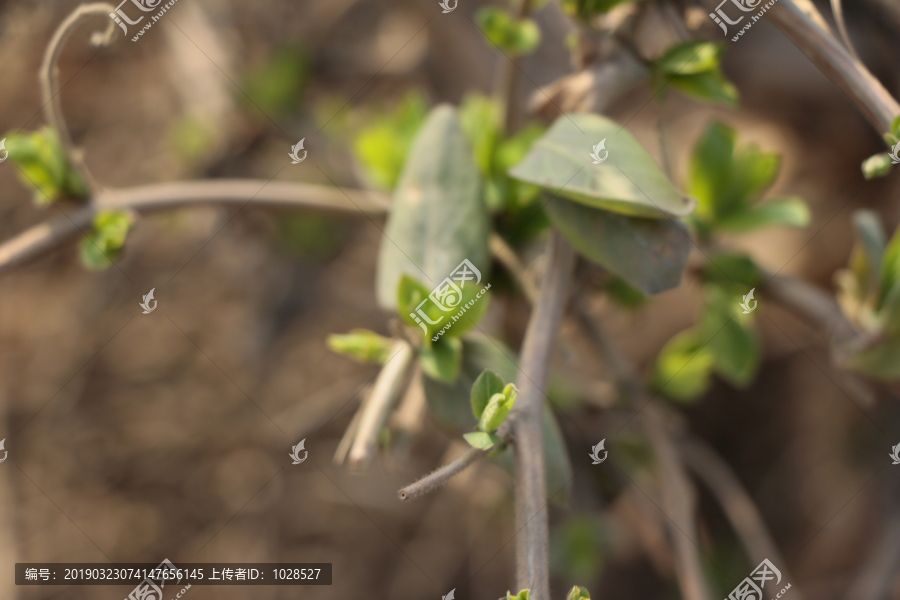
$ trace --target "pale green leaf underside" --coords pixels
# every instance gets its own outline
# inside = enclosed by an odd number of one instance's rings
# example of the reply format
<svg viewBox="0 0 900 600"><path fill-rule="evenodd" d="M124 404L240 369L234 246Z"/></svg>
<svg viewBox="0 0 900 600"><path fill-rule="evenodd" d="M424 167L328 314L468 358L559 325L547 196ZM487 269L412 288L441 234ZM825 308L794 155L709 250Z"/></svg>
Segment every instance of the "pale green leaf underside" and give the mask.
<svg viewBox="0 0 900 600"><path fill-rule="evenodd" d="M658 167L653 158L629 132L613 121L594 114L570 114L559 117L546 134L535 143L525 159L510 171L511 177L536 185L585 205L631 216L666 218L670 216L685 216L693 211L697 201L681 194ZM604 139L608 158L599 164L595 164L591 156L592 149ZM599 157L605 156L604 150L599 150Z"/></svg>

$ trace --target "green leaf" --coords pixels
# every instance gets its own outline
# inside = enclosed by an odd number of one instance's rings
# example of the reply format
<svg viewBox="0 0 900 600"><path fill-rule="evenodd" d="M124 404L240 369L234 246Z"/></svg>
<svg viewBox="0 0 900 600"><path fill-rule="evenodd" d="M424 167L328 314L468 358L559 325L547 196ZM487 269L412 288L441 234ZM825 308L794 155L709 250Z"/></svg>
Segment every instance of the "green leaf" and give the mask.
<svg viewBox="0 0 900 600"><path fill-rule="evenodd" d="M678 221L628 217L590 208L561 198L554 198L545 207L552 222L585 257L601 265L645 294L655 294L678 286L692 245L687 228Z"/></svg>
<svg viewBox="0 0 900 600"><path fill-rule="evenodd" d="M493 371L489 369L485 369L478 377L473 384L471 392L471 404L473 413L476 419L480 419L491 397L496 394L502 393L505 385L503 379Z"/></svg>
<svg viewBox="0 0 900 600"><path fill-rule="evenodd" d="M133 221L129 213L121 211L99 211L94 218L92 232L83 238L80 247L82 262L87 268L94 270L102 270L108 268L120 255Z"/></svg>
<svg viewBox="0 0 900 600"><path fill-rule="evenodd" d="M361 164L368 178L378 187L392 191L396 185L408 155L416 133L426 118L427 106L424 96L420 92L414 91L408 93L393 112L374 118L373 123L359 132L354 140L353 146L354 154Z"/></svg>
<svg viewBox="0 0 900 600"><path fill-rule="evenodd" d="M715 253L703 266L703 280L708 283L713 283L720 287L732 286L742 290L752 289L760 285L760 272L758 267L748 255L739 253Z"/></svg>
<svg viewBox="0 0 900 600"><path fill-rule="evenodd" d="M647 301L647 297L639 290L632 286L620 277L614 276L602 287L612 300L624 307L629 308L637 308L644 305Z"/></svg>
<svg viewBox="0 0 900 600"><path fill-rule="evenodd" d="M721 103L730 106L737 106L739 95L737 89L731 82L726 79L722 73L716 70L699 73L695 75L675 75L667 78L668 83L674 88L691 97L704 101Z"/></svg>
<svg viewBox="0 0 900 600"><path fill-rule="evenodd" d="M327 345L334 352L348 356L362 363L370 363L383 364L389 359L392 340L365 329L354 329L348 334L332 334L327 339Z"/></svg>
<svg viewBox="0 0 900 600"><path fill-rule="evenodd" d="M540 41L540 31L536 23L530 19L517 20L510 13L497 7L485 6L478 10L476 14L476 21L485 36L505 53L512 56L528 54L534 51Z"/></svg>
<svg viewBox="0 0 900 600"><path fill-rule="evenodd" d="M453 382L458 378L461 366L462 350L462 342L456 338L441 338L437 342L422 345L419 350L419 357L423 372L431 378L446 382Z"/></svg>
<svg viewBox="0 0 900 600"><path fill-rule="evenodd" d="M523 589L515 595L508 591L506 598L500 600L530 600L530 589Z"/></svg>
<svg viewBox="0 0 900 600"><path fill-rule="evenodd" d="M734 212L718 222L718 226L721 230L735 233L741 233L769 226L787 226L799 228L806 227L809 223L811 216L809 209L803 200L798 197L785 197L770 200L758 206L752 206L742 211Z"/></svg>
<svg viewBox="0 0 900 600"><path fill-rule="evenodd" d="M590 594L587 588L576 586L571 589L567 595L566 600L590 600Z"/></svg>
<svg viewBox="0 0 900 600"><path fill-rule="evenodd" d="M887 296L896 286L900 285L900 227L898 227L889 243L886 246L882 259L880 281L880 296L878 300L878 306L882 304Z"/></svg>
<svg viewBox="0 0 900 600"><path fill-rule="evenodd" d="M476 432L471 432L463 435L464 439L473 447L479 449L486 450L494 446L501 441L501 438L497 435L480 431Z"/></svg>
<svg viewBox="0 0 900 600"><path fill-rule="evenodd" d="M688 190L699 202L695 218L715 226L732 216L749 212L750 208L773 183L780 169L780 158L778 154L765 152L753 144L737 149L737 136L735 130L721 123L713 122L698 141L691 158ZM795 220L801 215L795 207L788 211Z"/></svg>
<svg viewBox="0 0 900 600"><path fill-rule="evenodd" d="M719 67L721 54L724 48L724 44L702 41L689 41L672 46L656 63L656 68L662 73L668 75L693 75L713 70Z"/></svg>
<svg viewBox="0 0 900 600"><path fill-rule="evenodd" d="M629 132L613 121L595 114L566 114L558 118L544 136L537 140L524 160L509 171L512 177L538 186L585 205L627 215L663 219L669 216L685 216L695 208L695 201L682 195L657 166L653 158ZM593 147L605 140L609 159L595 165L591 155Z"/></svg>
<svg viewBox="0 0 900 600"><path fill-rule="evenodd" d="M590 21L592 17L607 12L616 6L628 2L632 2L635 0L563 0L563 8L569 15L577 17L585 21Z"/></svg>
<svg viewBox="0 0 900 600"><path fill-rule="evenodd" d="M492 175L494 171L495 155L502 138L501 111L496 99L475 93L466 95L460 107L459 114L461 125L472 146L476 163L484 176L488 177Z"/></svg>
<svg viewBox="0 0 900 600"><path fill-rule="evenodd" d="M711 373L715 359L710 351L703 343L696 331L690 330L678 334L665 345L658 355L652 380L653 387L662 394L675 400L686 401L695 400L707 391L711 382Z"/></svg>
<svg viewBox="0 0 900 600"><path fill-rule="evenodd" d="M47 126L38 131L19 134L9 134L6 138L6 148L10 157L20 169L20 179L27 187L35 189L33 197L35 204L44 205L52 202L64 196L83 200L87 195L87 187L82 179L69 160L55 130Z"/></svg>
<svg viewBox="0 0 900 600"><path fill-rule="evenodd" d="M518 396L518 391L514 384L510 383L503 388L502 392L493 394L489 400L479 420L478 429L485 432L493 432L497 430L504 421L513 407Z"/></svg>
<svg viewBox="0 0 900 600"><path fill-rule="evenodd" d="M874 211L866 210L859 210L854 212L853 219L857 243L864 258L864 267L866 274L865 278L869 288L873 289L878 286L882 267L882 262L887 244L883 225L879 216Z"/></svg>
<svg viewBox="0 0 900 600"><path fill-rule="evenodd" d="M738 299L724 289L709 285L707 292L707 301L701 321L702 339L707 341L706 347L714 358L714 371L737 388L744 388L750 384L758 369L760 358L759 344L753 326L752 316L743 314L740 308Z"/></svg>
<svg viewBox="0 0 900 600"><path fill-rule="evenodd" d="M449 276L463 260L467 259L485 275L489 266L488 241L489 230L488 215L482 199L480 177L455 110L443 104L432 111L416 137L395 194L384 237L381 242L377 275L377 294L379 302L384 308L395 308L397 285L403 273L410 274L436 284Z"/></svg>
<svg viewBox="0 0 900 600"><path fill-rule="evenodd" d="M589 512L575 512L553 527L550 546L551 569L561 580L596 581L603 571L610 546L611 537L603 518L597 514ZM576 586L569 594L568 599L575 590L583 590L586 595L588 590ZM589 598L589 595L579 596L575 595L575 599Z"/></svg>
<svg viewBox="0 0 900 600"><path fill-rule="evenodd" d="M881 153L871 156L862 163L861 168L865 179L869 180L885 176L890 173L892 166L892 161L889 153Z"/></svg>

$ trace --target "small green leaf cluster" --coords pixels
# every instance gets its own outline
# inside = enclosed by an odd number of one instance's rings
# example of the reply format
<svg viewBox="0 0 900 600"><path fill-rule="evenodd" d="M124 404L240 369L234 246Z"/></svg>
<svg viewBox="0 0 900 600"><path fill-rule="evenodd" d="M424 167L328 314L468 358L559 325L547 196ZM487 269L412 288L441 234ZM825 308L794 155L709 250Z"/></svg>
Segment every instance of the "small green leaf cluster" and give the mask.
<svg viewBox="0 0 900 600"><path fill-rule="evenodd" d="M671 46L658 60L652 62L652 70L657 89L662 90L667 84L691 97L704 101L721 103L731 106L737 105L738 93L734 85L725 78L721 68L721 57L724 50L724 44L704 41L688 41Z"/></svg>
<svg viewBox="0 0 900 600"><path fill-rule="evenodd" d="M838 299L844 312L859 328L870 336L871 342L865 347L853 353L847 361L852 369L880 379L893 380L900 378L900 294L900 227L896 230L891 240L887 241L880 218L872 211L858 211L854 216L856 240L848 268L837 273L836 278L839 288Z"/></svg>
<svg viewBox="0 0 900 600"><path fill-rule="evenodd" d="M530 600L530 589L522 589L515 595L508 591L506 596L499 600Z"/></svg>
<svg viewBox="0 0 900 600"><path fill-rule="evenodd" d="M473 384L470 396L472 411L478 422L476 432L467 433L463 436L471 446L485 450L494 446L500 442L501 438L495 433L508 416L514 405L518 396L518 391L513 383L505 384L502 378L493 371L485 369Z"/></svg>
<svg viewBox="0 0 900 600"><path fill-rule="evenodd" d="M327 342L328 347L334 352L345 355L363 364L371 363L383 365L388 360L392 343L390 339L382 336L372 331L364 329L355 329L347 334L333 334L328 337Z"/></svg>
<svg viewBox="0 0 900 600"><path fill-rule="evenodd" d="M659 352L652 377L652 386L666 397L683 402L696 400L709 389L713 372L732 385L740 389L747 387L756 375L760 361L760 349L752 312L746 315L740 305L740 299L759 283L758 269L748 256L736 254L720 254L712 258L703 273L705 302L698 325L673 337Z"/></svg>
<svg viewBox="0 0 900 600"><path fill-rule="evenodd" d="M892 122L890 127L891 131L883 136L886 142L891 148L891 153L881 153L873 155L864 161L861 166L864 177L868 180L885 176L890 172L893 164L897 164L900 160L895 149L900 141L900 116L896 116Z"/></svg>
<svg viewBox="0 0 900 600"><path fill-rule="evenodd" d="M590 594L588 590L584 587L580 587L576 585L569 591L567 595L566 600L590 600Z"/></svg>
<svg viewBox="0 0 900 600"><path fill-rule="evenodd" d="M690 163L688 193L699 201L691 221L701 240L707 240L715 233L743 233L764 227L779 225L804 228L809 222L811 212L799 197L778 197L757 205L763 195L773 184L780 170L780 156L776 153L765 152L752 144L738 149L736 130L715 121L706 130L695 146Z"/></svg>
<svg viewBox="0 0 900 600"><path fill-rule="evenodd" d="M49 204L63 197L73 199L84 200L88 194L87 186L68 158L55 130L49 127L45 127L36 132L7 134L6 145L10 157L20 169L20 178L26 186L35 189L33 196L35 204L42 205Z"/></svg>
<svg viewBox="0 0 900 600"><path fill-rule="evenodd" d="M94 270L102 270L108 268L120 255L133 221L133 217L130 213L122 211L107 210L100 211L94 216L92 231L82 239L80 246L80 254L83 264L88 268Z"/></svg>
<svg viewBox="0 0 900 600"><path fill-rule="evenodd" d="M518 19L502 8L490 6L486 6L479 9L476 15L476 21L486 38L508 56L518 56L532 53L541 41L540 30L535 22L530 18Z"/></svg>
<svg viewBox="0 0 900 600"><path fill-rule="evenodd" d="M428 111L426 100L420 92L411 91L401 100L393 111L371 117L371 123L357 133L353 142L353 151L356 158L361 164L366 175L375 186L385 190L393 190L398 181L414 138L424 121Z"/></svg>

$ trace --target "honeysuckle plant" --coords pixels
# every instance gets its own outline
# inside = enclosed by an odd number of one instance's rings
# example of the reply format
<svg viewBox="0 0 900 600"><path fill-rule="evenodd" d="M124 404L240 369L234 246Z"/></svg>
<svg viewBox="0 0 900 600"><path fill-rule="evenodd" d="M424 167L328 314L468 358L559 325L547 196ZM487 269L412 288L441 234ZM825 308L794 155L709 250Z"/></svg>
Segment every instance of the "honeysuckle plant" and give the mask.
<svg viewBox="0 0 900 600"><path fill-rule="evenodd" d="M889 132L885 133L883 137L890 149L890 152L879 153L874 155L863 161L861 166L863 174L866 179L872 179L885 176L889 174L893 165L900 164L900 145L900 114L891 123Z"/></svg>
<svg viewBox="0 0 900 600"><path fill-rule="evenodd" d="M501 377L487 368L474 382L471 393L471 405L473 414L478 421L476 432L466 433L463 437L473 447L486 450L498 444L502 438L495 433L503 423L513 407L518 396L518 391L513 383L505 384Z"/></svg>

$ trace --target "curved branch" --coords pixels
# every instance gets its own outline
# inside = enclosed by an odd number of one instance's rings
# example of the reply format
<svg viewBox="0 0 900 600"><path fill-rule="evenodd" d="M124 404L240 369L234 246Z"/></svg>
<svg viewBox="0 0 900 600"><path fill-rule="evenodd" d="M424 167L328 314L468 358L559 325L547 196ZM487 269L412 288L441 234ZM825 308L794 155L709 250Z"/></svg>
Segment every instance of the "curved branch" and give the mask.
<svg viewBox="0 0 900 600"><path fill-rule="evenodd" d="M836 39L816 23L815 18L801 8L792 0L780 0L766 14L810 59L825 75L855 103L867 119L879 133L889 132L892 120L900 114L900 105L873 75L861 63L854 59Z"/></svg>
<svg viewBox="0 0 900 600"><path fill-rule="evenodd" d="M80 21L87 17L98 15L108 16L117 9L109 3L93 3L80 6L67 17L55 31L45 51L39 73L39 77L44 114L49 125L57 131L61 143L68 157L79 170L92 189L96 187L82 159L81 155L74 146L63 116L58 87L58 73L57 62L64 43ZM94 46L104 46L110 44L116 23L109 19L107 29L104 33L95 33L90 40Z"/></svg>
<svg viewBox="0 0 900 600"><path fill-rule="evenodd" d="M385 213L389 207L388 197L381 193L362 190L342 190L329 186L298 183L275 182L247 179L224 179L220 180L192 181L159 184L100 191L92 203L33 227L0 244L0 274L49 251L81 232L90 225L95 214L102 210L133 210L140 213L186 206L220 203L243 205L252 202L258 206L284 208L301 208L377 215Z"/></svg>
<svg viewBox="0 0 900 600"><path fill-rule="evenodd" d="M436 490L456 475L460 473L487 454L487 450L471 448L462 455L450 463L438 469L429 475L399 490L398 496L401 501L408 501Z"/></svg>

